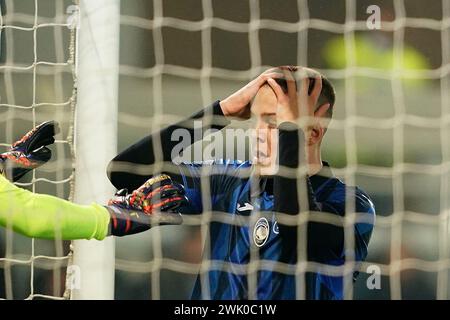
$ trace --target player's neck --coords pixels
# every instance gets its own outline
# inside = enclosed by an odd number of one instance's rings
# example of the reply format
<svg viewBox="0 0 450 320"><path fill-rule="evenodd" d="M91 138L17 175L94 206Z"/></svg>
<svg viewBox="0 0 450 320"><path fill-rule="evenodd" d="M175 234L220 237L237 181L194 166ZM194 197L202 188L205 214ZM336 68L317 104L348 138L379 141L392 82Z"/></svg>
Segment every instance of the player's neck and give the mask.
<svg viewBox="0 0 450 320"><path fill-rule="evenodd" d="M317 145L306 146L306 156L308 164L308 176L312 176L316 174L321 170L323 166L321 156L321 152L320 147L321 146Z"/></svg>

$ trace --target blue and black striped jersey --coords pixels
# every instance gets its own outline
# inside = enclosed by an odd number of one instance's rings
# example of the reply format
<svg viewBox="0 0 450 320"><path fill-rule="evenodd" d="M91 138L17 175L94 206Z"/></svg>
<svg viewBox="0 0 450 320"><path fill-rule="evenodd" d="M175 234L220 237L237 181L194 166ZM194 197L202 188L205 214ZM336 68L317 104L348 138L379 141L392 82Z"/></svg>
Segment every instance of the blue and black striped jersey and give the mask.
<svg viewBox="0 0 450 320"><path fill-rule="evenodd" d="M307 272L295 279L295 256L288 250L284 250L282 236L274 209L274 195L263 187L260 193L252 196L252 178L242 178L242 172L251 170L250 162L234 161L216 161L208 163L210 175L209 187L211 192L210 209L215 214L226 213L227 217L212 219L209 231L209 251L206 255L211 261L211 269L208 274L207 289L202 291L201 276L197 279L192 295L192 299L249 299L249 286L247 267L250 261L252 249L257 249L257 258L262 261L256 279L256 299L297 299L296 286L304 287L307 299L343 299L343 277L330 275L325 266L342 266L346 258L342 236L342 228L323 230L328 234L309 234L308 241L315 242L314 238L327 237L333 238L337 245L330 247L314 247L315 252L308 252L309 260L319 265L314 272ZM343 182L332 175L326 162L321 172L309 178L317 202L322 210L341 218L345 215L346 186ZM375 211L372 201L360 188L346 188L354 193L355 211L362 214L362 222L354 225L355 245L354 255L356 263L362 261L367 257L367 247L372 231ZM183 214L203 213L200 176L205 164L198 163L181 165L183 181L188 197L191 201L190 206L182 209ZM290 263L290 274L276 271L277 262ZM260 216L252 220L248 217L254 214ZM311 228L311 232L322 230Z"/></svg>

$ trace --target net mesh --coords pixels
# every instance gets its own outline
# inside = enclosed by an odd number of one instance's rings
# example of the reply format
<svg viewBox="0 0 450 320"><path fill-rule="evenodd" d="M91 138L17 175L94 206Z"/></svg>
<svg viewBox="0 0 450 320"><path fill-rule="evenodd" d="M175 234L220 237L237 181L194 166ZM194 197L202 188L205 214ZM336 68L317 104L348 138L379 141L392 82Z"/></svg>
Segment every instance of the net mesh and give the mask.
<svg viewBox="0 0 450 320"><path fill-rule="evenodd" d="M208 271L218 269L248 275L248 298L256 298L257 271L269 267L282 272L296 275L296 298L305 298L304 273L320 268L330 274L344 275L345 299L397 299L426 298L449 299L448 254L449 185L450 53L450 3L443 0L426 7L419 1L372 1L356 0L328 1L286 0L281 3L267 0L230 1L210 0L166 0L142 1L134 0L121 3L119 114L119 150L123 149L144 136L182 119L217 99L223 99L270 66L285 65L306 65L325 74L336 87L337 102L333 118L323 144L323 159L329 161L335 174L349 185L358 185L368 193L375 203L377 218L366 261L357 266L361 273L354 284L351 277L356 264L353 258L354 225L360 218L348 197L344 223L347 260L343 266L330 267L306 260L303 228L308 220L315 219L328 223L341 224L333 215L310 216L306 211L297 219L285 219L299 227L299 262L293 267L259 260L256 251L250 251L249 264L239 265L210 259L209 227L213 221L232 223L228 215L212 210L207 167L202 173L203 214L199 216L184 216L184 225L159 228L135 236L117 239L115 299L145 298L158 299L189 298L196 278L199 273L204 297L209 298ZM42 121L56 116L64 126L55 146L55 160L32 174L22 187L69 198L71 176L71 118L74 99L72 33L67 27L65 11L70 1L50 2L37 1L6 2L7 13L2 15L3 62L0 68L1 124L4 135L1 146L6 147L21 133ZM4 277L2 298L61 297L68 246L60 241L42 243L47 251L41 252L41 241L25 239L9 230L1 229L0 275ZM368 7L377 5L381 11L381 30L368 29ZM367 285L373 266L381 271L381 288L370 289ZM50 270L52 289L37 287L38 274ZM163 163L158 161L152 168L156 173L162 169ZM242 223L255 223L258 213ZM155 150L161 150L161 141L155 141ZM40 31L50 31L40 39Z"/></svg>
<svg viewBox="0 0 450 320"><path fill-rule="evenodd" d="M354 285L351 277L355 266L351 248L355 242L353 227L360 217L356 214L351 197L347 199L345 230L346 264L340 267L326 267L327 273L345 276L345 298L377 298L404 299L421 297L448 299L448 219L449 143L448 138L449 116L449 3L437 1L433 10L418 10L424 5L402 1L337 1L332 4L324 1L287 1L276 6L266 1L253 0L223 4L209 0L180 3L156 0L149 4L122 5L121 20L121 52L119 106L119 149L123 149L146 134L179 120L217 99L223 99L270 66L293 64L316 68L330 79L337 88L337 101L334 118L324 139L323 158L331 163L335 174L349 185L359 185L373 198L377 211L377 221L369 248L369 257L357 268L362 272ZM222 261L211 260L208 255L209 237L208 229L212 221L231 222L226 215L211 210L208 179L202 177L202 190L205 212L199 217L185 216L184 224L198 227L177 229L177 227L157 228L144 235L136 236L151 241L151 247L136 244L133 239L120 239L117 244L116 269L117 273L116 298L129 296L159 298L189 298L195 276L200 273L204 297L208 297L208 271L221 268L237 274L242 273L248 276L249 298L256 298L256 271L264 268L266 261L260 261L251 251L249 264L241 266ZM307 260L299 238L299 261L294 271L281 264L274 269L297 275L297 299L305 295L304 273L324 266ZM369 30L367 21L370 14L367 10L373 4L381 9L381 30ZM365 282L371 275L372 265L381 271L381 289L370 290ZM306 214L297 221L300 230L311 217ZM339 224L331 215L321 215L319 220ZM142 289L142 293L124 293L134 285ZM162 164L158 162L153 169L157 172ZM136 48L133 54L128 53L129 48Z"/></svg>
<svg viewBox="0 0 450 320"><path fill-rule="evenodd" d="M69 1L8 1L1 2L1 48L0 81L1 145L3 152L26 132L40 123L52 119L59 122L61 130L52 149L53 157L49 163L25 176L17 185L34 192L50 194L66 199L70 198L72 174L72 126L75 101L74 78L74 31L68 28L66 9L73 2ZM13 232L10 228L0 229L0 299L63 299L65 275L69 249L69 243L60 239L50 240L29 239Z"/></svg>

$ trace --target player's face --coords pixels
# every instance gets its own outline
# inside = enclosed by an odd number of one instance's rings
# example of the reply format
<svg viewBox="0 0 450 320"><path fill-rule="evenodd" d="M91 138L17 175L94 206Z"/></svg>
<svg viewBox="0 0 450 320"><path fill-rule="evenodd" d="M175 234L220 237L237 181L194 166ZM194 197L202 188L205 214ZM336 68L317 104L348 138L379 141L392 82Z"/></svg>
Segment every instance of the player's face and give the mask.
<svg viewBox="0 0 450 320"><path fill-rule="evenodd" d="M270 175L276 173L276 162L278 141L276 114L277 100L274 92L267 84L260 89L255 97L251 108L252 118L254 125L252 147L253 160L260 170L260 174L265 175Z"/></svg>

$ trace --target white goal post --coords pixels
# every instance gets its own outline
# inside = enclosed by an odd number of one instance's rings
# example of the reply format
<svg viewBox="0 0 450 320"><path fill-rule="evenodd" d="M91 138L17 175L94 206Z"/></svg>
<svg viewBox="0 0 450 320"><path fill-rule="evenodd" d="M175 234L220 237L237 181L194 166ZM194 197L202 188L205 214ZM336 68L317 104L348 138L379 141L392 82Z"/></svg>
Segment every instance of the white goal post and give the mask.
<svg viewBox="0 0 450 320"><path fill-rule="evenodd" d="M114 188L108 180L106 174L106 167L109 160L117 153L117 116L118 94L119 41L120 11L120 0L99 0L93 1L79 0L79 20L77 54L78 101L76 110L75 133L76 168L74 201L81 204L98 203L106 203L114 192ZM74 252L72 270L78 270L74 275L80 278L75 281L78 285L72 288L71 299L114 299L114 272L115 268L114 249L114 239L110 237L101 242L94 240L89 241L83 240L74 241Z"/></svg>

